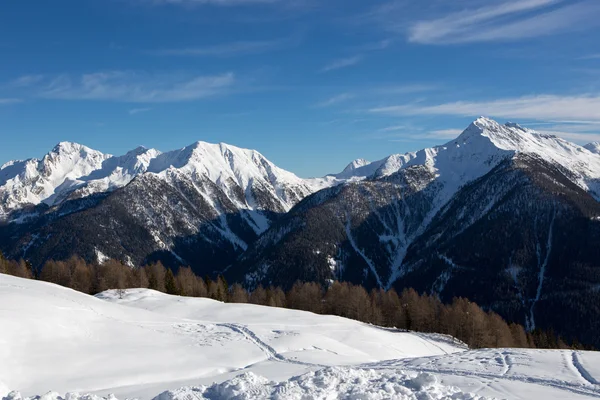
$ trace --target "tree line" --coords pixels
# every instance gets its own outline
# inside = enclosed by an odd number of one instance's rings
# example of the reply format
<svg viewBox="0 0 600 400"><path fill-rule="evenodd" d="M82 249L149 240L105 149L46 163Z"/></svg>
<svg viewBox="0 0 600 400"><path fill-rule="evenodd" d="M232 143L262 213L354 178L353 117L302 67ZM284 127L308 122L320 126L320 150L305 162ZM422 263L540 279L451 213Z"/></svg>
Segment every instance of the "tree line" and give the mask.
<svg viewBox="0 0 600 400"><path fill-rule="evenodd" d="M328 287L312 282L297 282L287 293L277 287L258 287L252 291L248 291L238 284L229 285L222 276L212 279L199 277L188 267L180 267L175 274L159 262L140 267L131 267L115 260L108 260L101 264L90 264L76 256L64 261L47 261L38 273L26 261L6 260L0 252L0 273L49 282L89 294L94 294L110 289L147 288L174 295L209 298L220 301L234 303L244 303L301 310L322 314L334 315L385 327L421 332L446 334L463 342L472 348L508 347L527 348L583 348L578 343L568 344L551 332L542 331L526 332L522 325L505 321L496 313L484 310L476 304L464 298L455 298L451 304L443 304L436 295L420 294L409 288L399 293L394 290L373 289L370 293L361 286L343 282L332 282Z"/></svg>

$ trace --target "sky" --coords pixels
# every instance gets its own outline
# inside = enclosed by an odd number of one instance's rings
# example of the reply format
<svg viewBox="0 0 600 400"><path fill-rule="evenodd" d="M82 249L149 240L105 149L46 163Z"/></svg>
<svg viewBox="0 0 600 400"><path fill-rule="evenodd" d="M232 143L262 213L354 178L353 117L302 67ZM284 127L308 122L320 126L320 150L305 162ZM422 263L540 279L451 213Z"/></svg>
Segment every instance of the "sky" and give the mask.
<svg viewBox="0 0 600 400"><path fill-rule="evenodd" d="M505 122L510 121L582 144L600 140L600 1L594 0L175 0L0 0L0 165L13 159L41 157L61 141L75 141L106 153L120 155L140 145L168 151L200 141L221 142L257 150L279 166L303 177L319 176L340 171L353 159L377 160L394 153L403 153L447 142L461 133L473 119L483 115Z"/></svg>

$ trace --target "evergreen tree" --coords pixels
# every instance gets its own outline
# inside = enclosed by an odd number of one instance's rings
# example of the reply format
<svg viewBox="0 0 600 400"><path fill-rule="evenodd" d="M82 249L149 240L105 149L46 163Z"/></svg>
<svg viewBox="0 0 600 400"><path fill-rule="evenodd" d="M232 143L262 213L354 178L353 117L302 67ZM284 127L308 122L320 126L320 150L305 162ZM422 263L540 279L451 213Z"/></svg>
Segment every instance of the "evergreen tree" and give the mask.
<svg viewBox="0 0 600 400"><path fill-rule="evenodd" d="M168 294L175 295L179 295L179 291L177 285L175 281L175 278L171 269L167 269L166 273L165 274L165 285L166 293Z"/></svg>

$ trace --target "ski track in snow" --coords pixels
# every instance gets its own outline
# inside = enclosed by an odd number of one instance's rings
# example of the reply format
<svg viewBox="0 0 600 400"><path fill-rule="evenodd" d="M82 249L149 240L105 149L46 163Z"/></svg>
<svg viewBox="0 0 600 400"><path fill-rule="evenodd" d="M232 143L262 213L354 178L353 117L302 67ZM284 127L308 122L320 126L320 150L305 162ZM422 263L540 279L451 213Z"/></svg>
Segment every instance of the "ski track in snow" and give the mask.
<svg viewBox="0 0 600 400"><path fill-rule="evenodd" d="M266 355L268 359L287 363L315 367L326 367L326 365L309 363L290 359L280 354L273 348L263 341L252 331L246 327L238 324L228 323L221 323L216 325L227 328L228 328L235 332L240 334L250 342L256 346Z"/></svg>
<svg viewBox="0 0 600 400"><path fill-rule="evenodd" d="M413 366L409 364L410 360L392 360L375 363L363 364L358 368L385 369L398 369L406 371L423 372L440 375L464 377L469 378L480 378L494 381L499 380L505 380L550 387L581 395L600 398L600 388L597 384L591 382L597 382L579 362L575 355L573 355L572 364L575 375L580 377L585 382L585 386L576 384L558 379L547 379L528 376L516 375L511 375L512 363L508 358L506 353L503 362L507 364L499 374L487 372L471 371L443 368L432 368L421 366Z"/></svg>
<svg viewBox="0 0 600 400"><path fill-rule="evenodd" d="M575 350L571 353L571 357L566 356L567 362L573 366L575 373L581 377L583 381L587 384L597 386L595 385L600 385L600 382L591 375L580 362L578 354Z"/></svg>
<svg viewBox="0 0 600 400"><path fill-rule="evenodd" d="M296 334L297 329L307 326L307 321L294 322L294 318L313 318L311 314L264 308L252 308L259 306L241 305L225 305L205 299L189 299L190 304L186 304L186 299L169 296L149 291L132 290L130 294L135 301L125 302L121 310L68 290L62 289L53 290L50 284L7 277L5 281L0 281L0 289L7 292L13 292L20 298L34 287L45 293L46 298L38 298L36 312L42 303L58 309L74 311L66 314L81 314L84 321L94 321L95 325L81 326L81 343L88 343L96 328L103 326L124 325L120 332L128 332L130 328L137 327L144 329L133 339L144 341L143 337L153 331L168 335L153 338L167 338L172 334L192 336L181 341L177 339L174 343L180 343L186 346L182 354L197 351L198 356L212 351L215 361L226 355L235 355L237 345L242 344L244 351L240 357L251 357L224 365L223 370L227 375L227 387L245 390L243 386L236 386L240 378L232 378L234 373L243 372L245 376L251 373L268 376L276 371L275 377L271 376L267 378L258 377L258 385L252 386L264 390L252 398L287 398L283 397L264 397L262 393L272 393L267 390L269 385L283 385L277 382L285 381L296 382L298 378L287 376L279 376L280 370L287 370L294 374L314 374L318 387L322 388L325 395L319 399L332 398L337 393L347 393L336 387L339 377L333 373L331 382L324 386L319 386L321 377L327 375L331 368L347 370L348 380L344 381L350 389L346 392L355 395L353 384L359 391L367 387L375 392L380 386L372 386L381 383L382 390L405 375L426 373L438 377L437 382L451 381L462 390L477 391L476 395L502 392L501 398L513 398L542 399L542 395L536 398L537 393L551 393L553 399L569 399L577 395L600 399L600 382L594 377L597 354L574 351L557 351L506 349L467 350L464 346L443 347L443 343L449 344L451 338L440 335L431 335L411 332L409 336L419 338L400 352L411 358L385 359L386 355L365 354L367 360L383 360L366 363L355 359L342 360L341 364L334 367L307 361L333 362L335 358L326 353L315 359L313 353L306 362L301 354L298 361L295 356L304 349L315 349L334 354L343 354L345 347L332 347L316 337L308 342L273 341L279 337L266 332ZM277 314L292 313L279 317L285 327L274 328L264 323L269 313ZM142 361L147 354L138 353L129 365L135 375L139 374ZM240 319L228 314L222 319L225 307L246 307ZM13 314L7 314L5 321L11 316L20 315L21 309L15 302L7 301L4 308L13 309ZM312 323L308 326L316 331L332 324L334 328L341 326L336 316L336 321L329 320L327 324L320 325ZM15 369L8 358L2 361L8 365L8 378L23 382L18 375L10 376ZM118 336L107 335L104 349L112 349ZM116 292L110 292L97 298L118 303ZM59 346L48 344L58 357L69 357ZM81 379L93 378L96 371L88 366ZM46 395L39 397L32 397L25 400L63 400ZM214 315L217 309L222 309L214 322L205 321L206 316ZM102 398L82 397L81 399L67 396L65 400L102 400ZM118 389L116 381L114 386L99 381L98 387ZM168 315L168 318L152 319L150 312ZM188 360L190 368L194 368L200 358L193 357ZM389 341L390 348L402 343L402 338ZM144 312L138 315L132 311L131 307L135 308L137 303ZM21 375L27 379L41 379L34 373ZM344 335L353 336L352 326L340 333ZM0 391L8 392L9 385L1 382ZM34 358L30 368L38 368L39 358ZM530 395L521 396L522 385L527 385L526 390ZM9 337L20 337L18 326ZM351 346L364 350L364 345L361 341ZM176 348L164 349L167 358ZM339 398L367 398L380 399L388 397L343 397ZM47 381L41 390L46 390L53 382ZM374 327L386 331L401 332L393 329ZM161 358L156 365L163 366L165 358ZM415 398L453 398L439 396ZM363 380L372 375L378 380ZM46 367L41 374L48 372L53 367ZM187 311L181 315L171 310ZM455 397L459 400L478 397ZM100 318L89 318L93 312ZM192 304L202 306L197 309L191 308ZM107 367L111 372L115 366L111 364ZM208 346L199 351L196 346ZM69 383L70 387L80 387L74 383ZM306 398L311 398L312 392L307 392ZM164 379L160 370L158 379ZM160 382L148 381L154 386ZM50 323L56 323L56 319L49 319ZM179 400L192 398L179 396ZM250 323L245 320L247 311ZM74 368L70 373L79 374ZM80 354L72 354L75 360ZM203 385L211 382L204 379ZM6 323L9 333L11 325ZM165 380L165 386L172 384ZM164 302L166 308L159 307ZM324 315L317 318L329 318ZM214 351L215 347L224 347ZM61 380L65 377L56 375ZM232 396L220 398L237 398ZM287 351L293 352L286 356ZM23 386L19 383L13 386ZM1 372L0 377L5 378Z"/></svg>
<svg viewBox="0 0 600 400"><path fill-rule="evenodd" d="M506 366L506 369L503 375L509 375L513 367L513 362L508 352L504 352L503 354L504 362Z"/></svg>
<svg viewBox="0 0 600 400"><path fill-rule="evenodd" d="M501 376L505 376L510 373L511 365L509 358L508 360L508 355L505 351L504 353L498 353L497 361L502 365L502 369Z"/></svg>
<svg viewBox="0 0 600 400"><path fill-rule="evenodd" d="M479 378L488 379L494 381L500 379L550 387L582 395L600 398L600 388L589 388L590 385L595 386L599 385L598 381L581 365L576 352L572 353L571 357L566 356L572 368L573 375L579 376L586 385L585 387L559 380L548 379L511 375L513 363L508 352L498 353L497 361L502 365L502 371L498 374L470 371L417 367L408 366L401 360L395 360L379 362L375 364L365 364L354 367L360 369L398 369L416 372L425 372L433 374ZM228 328L235 332L240 334L263 351L269 360L321 368L328 367L321 364L317 364L288 359L259 338L253 331L242 325L230 323L222 323L216 325ZM436 347L448 354L442 347L424 337L425 335L417 334L423 341ZM395 361L401 361L401 365L389 366Z"/></svg>
<svg viewBox="0 0 600 400"><path fill-rule="evenodd" d="M426 335L422 333L414 332L412 332L427 344L427 345L431 345L438 349L447 355L451 353L449 353L441 346L435 343L435 341L427 339Z"/></svg>

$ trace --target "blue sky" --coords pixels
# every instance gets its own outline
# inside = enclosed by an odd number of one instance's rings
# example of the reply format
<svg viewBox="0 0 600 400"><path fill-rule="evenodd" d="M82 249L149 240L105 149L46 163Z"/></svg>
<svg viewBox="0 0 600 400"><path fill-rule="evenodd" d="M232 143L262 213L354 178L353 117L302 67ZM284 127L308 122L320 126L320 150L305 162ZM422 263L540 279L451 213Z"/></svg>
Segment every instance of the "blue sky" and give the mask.
<svg viewBox="0 0 600 400"><path fill-rule="evenodd" d="M305 177L337 172L354 158L379 159L389 154L409 151L449 141L479 115L517 122L582 143L600 140L600 2L596 0L392 0L386 1L326 0L20 0L0 2L0 162L41 156L60 141L75 141L107 153L121 154L139 145L166 151L199 141L222 142L257 149L278 165Z"/></svg>

